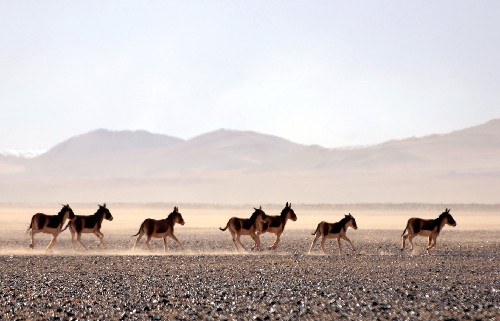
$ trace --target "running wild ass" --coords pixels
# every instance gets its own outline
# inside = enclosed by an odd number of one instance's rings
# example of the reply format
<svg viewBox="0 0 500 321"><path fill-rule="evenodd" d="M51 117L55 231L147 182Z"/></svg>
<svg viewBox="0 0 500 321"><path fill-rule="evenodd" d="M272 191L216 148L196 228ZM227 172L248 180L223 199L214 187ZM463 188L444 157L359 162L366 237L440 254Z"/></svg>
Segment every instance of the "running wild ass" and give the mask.
<svg viewBox="0 0 500 321"><path fill-rule="evenodd" d="M357 229L357 225L354 217L350 213L347 215L338 222L334 223L328 223L323 221L319 223L316 230L312 235L316 235L311 245L309 251L309 255L320 236L322 237L321 242L321 248L323 253L326 254L324 246L325 242L327 238L336 238L338 243L339 249L339 254L342 254L342 249L340 240L341 238L347 241L351 246L354 252L356 250L351 241L346 235L347 228L350 227Z"/></svg>
<svg viewBox="0 0 500 321"><path fill-rule="evenodd" d="M446 208L445 212L439 215L439 217L435 219L430 219L410 218L407 223L406 227L402 234L402 243L401 250L404 250L405 244L406 239L408 239L410 246L410 250L413 250L413 245L412 240L416 235L424 236L428 236L427 252L430 256L430 249L436 245L436 240L439 234L443 227L447 224L454 227L456 226L456 222L449 212L450 212L450 209ZM405 232L409 232L406 235Z"/></svg>
<svg viewBox="0 0 500 321"><path fill-rule="evenodd" d="M289 204L287 202L280 215L274 216L270 216L266 215L267 222L262 222L256 226L258 227L257 231L258 236L267 232L275 234L275 240L273 244L268 249L274 250L278 245L280 241L280 237L283 232L288 219L291 219L292 221L296 221L297 217L294 211L291 207L291 203Z"/></svg>
<svg viewBox="0 0 500 321"><path fill-rule="evenodd" d="M260 237L256 234L257 230L257 225L261 222L267 222L266 215L264 211L260 208L258 209L254 208L254 212L250 218L246 219L234 217L230 218L225 228L219 228L222 232L229 228L230 234L231 232L233 242L239 252L238 243L246 252L247 248L240 242L240 235L249 235L253 239L255 243L253 248L260 250Z"/></svg>
<svg viewBox="0 0 500 321"><path fill-rule="evenodd" d="M81 233L93 233L98 237L99 241L98 247L101 246L105 247L103 240L104 236L102 232L100 231L103 220L104 219L111 221L114 219L110 212L105 203L102 205L98 205L99 207L97 211L93 215L83 216L79 215L75 215L74 220L70 221L62 231L69 227L71 234L72 240L72 244L76 250L76 246L75 235L76 233L76 239L81 246L86 249L85 245L81 242Z"/></svg>
<svg viewBox="0 0 500 321"><path fill-rule="evenodd" d="M30 248L35 248L35 242L34 238L35 234L40 233L40 232L50 234L52 235L52 239L46 249L48 251L52 250L55 245L57 241L57 237L61 231L64 224L67 219L73 220L75 216L73 211L68 204L63 206L58 215L50 215L39 213L33 215L27 233L29 233L31 239Z"/></svg>
<svg viewBox="0 0 500 321"><path fill-rule="evenodd" d="M174 207L173 213L170 213L166 219L158 220L147 218L149 219L144 220L139 229L139 232L133 236L139 235L134 245L134 251L136 248L138 243L145 233L147 238L146 241L146 245L149 250L151 250L150 242L152 237L157 238L163 238L164 247L164 251L167 252L167 237L172 238L183 250L184 248L174 234L174 225L177 223L183 225L185 224L181 214L178 210L178 207Z"/></svg>

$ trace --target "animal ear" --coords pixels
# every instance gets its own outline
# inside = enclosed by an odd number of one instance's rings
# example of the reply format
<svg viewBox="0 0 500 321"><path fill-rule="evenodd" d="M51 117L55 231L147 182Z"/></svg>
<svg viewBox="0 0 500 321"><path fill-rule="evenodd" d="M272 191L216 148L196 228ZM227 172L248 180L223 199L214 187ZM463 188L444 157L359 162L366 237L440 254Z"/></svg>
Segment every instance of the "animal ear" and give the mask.
<svg viewBox="0 0 500 321"><path fill-rule="evenodd" d="M286 207L289 207L288 202L286 202Z"/></svg>
<svg viewBox="0 0 500 321"><path fill-rule="evenodd" d="M289 205L289 208L291 208L291 202Z"/></svg>
<svg viewBox="0 0 500 321"><path fill-rule="evenodd" d="M259 206L259 210L262 210L262 206Z"/></svg>
<svg viewBox="0 0 500 321"><path fill-rule="evenodd" d="M106 203L103 203L103 207L106 208Z"/></svg>

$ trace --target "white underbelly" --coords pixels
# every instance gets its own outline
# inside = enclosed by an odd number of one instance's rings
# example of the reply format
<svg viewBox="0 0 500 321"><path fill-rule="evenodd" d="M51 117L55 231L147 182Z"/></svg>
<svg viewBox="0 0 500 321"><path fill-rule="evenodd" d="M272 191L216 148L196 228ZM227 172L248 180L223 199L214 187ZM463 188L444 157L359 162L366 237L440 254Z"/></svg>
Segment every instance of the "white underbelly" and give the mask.
<svg viewBox="0 0 500 321"><path fill-rule="evenodd" d="M417 234L421 236L425 236L427 237L432 235L436 232L429 230L422 230Z"/></svg>
<svg viewBox="0 0 500 321"><path fill-rule="evenodd" d="M280 229L276 228L267 228L269 229L265 232L270 233L277 234L277 231L278 233Z"/></svg>
<svg viewBox="0 0 500 321"><path fill-rule="evenodd" d="M336 234L330 233L325 236L325 237L329 239L335 238L339 238L340 237L340 233L334 233Z"/></svg>
<svg viewBox="0 0 500 321"><path fill-rule="evenodd" d="M50 228L46 227L41 230L40 231L44 233L55 235L55 234L59 234L61 229L59 228Z"/></svg>
<svg viewBox="0 0 500 321"><path fill-rule="evenodd" d="M251 230L241 229L239 234L242 235L250 235L255 234L254 231L255 230Z"/></svg>
<svg viewBox="0 0 500 321"><path fill-rule="evenodd" d="M156 238L163 238L168 236L170 234L166 233L153 233L151 236L151 237Z"/></svg>

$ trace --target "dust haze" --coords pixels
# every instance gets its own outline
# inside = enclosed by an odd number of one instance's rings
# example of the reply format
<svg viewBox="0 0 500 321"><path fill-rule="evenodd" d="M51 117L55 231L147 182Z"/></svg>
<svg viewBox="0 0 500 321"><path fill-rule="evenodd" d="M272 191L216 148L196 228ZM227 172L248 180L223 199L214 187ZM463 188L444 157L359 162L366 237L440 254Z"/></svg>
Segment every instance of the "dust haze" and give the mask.
<svg viewBox="0 0 500 321"><path fill-rule="evenodd" d="M349 234L357 234L361 231L394 230L393 242L396 249L399 243L399 235L405 227L407 219L411 217L435 218L444 210L444 206L433 204L384 204L319 205L303 204L291 204L298 217L297 221L288 221L284 236L295 233L308 235L314 231L320 221L337 222L346 214L350 213L357 219L358 231L349 231ZM184 226L175 225L175 233L181 240L188 241L198 234L211 236L219 241L226 240L230 247L225 251L220 252L220 246L214 245L213 250L203 245L203 253L234 253L229 232L220 232L219 227L223 227L232 216L245 218L250 216L253 211L252 205L230 206L232 205L184 204L178 207L186 223ZM106 235L105 240L117 245L116 239L122 240L122 244L105 252L93 252L85 253L102 254L121 254L146 254L149 252L131 252L135 238L130 236L136 233L145 218L165 219L173 208L173 204L145 204L107 203L114 218L111 222L104 220L101 231ZM17 253L28 254L33 252L28 249L29 238L26 232L32 216L36 213L56 214L59 209L57 206L41 205L9 205L3 204L0 208L0 248L3 253ZM497 231L500 227L500 206L460 205L445 205L452 208L451 213L458 223L456 228L446 227L444 233L457 233L461 231ZM76 215L92 215L97 209L97 204L70 204ZM278 215L284 205L272 204L254 204L255 207L261 206L267 215ZM65 230L58 238L57 248L67 248L70 244L70 232ZM41 233L36 235L38 248L41 252L50 240L50 236ZM94 247L98 239L92 234L83 234L84 243ZM274 236L265 233L262 237L264 243L272 243ZM194 247L191 253L199 253L199 247ZM176 248L176 244L171 244L171 248ZM71 254L84 254L79 251ZM304 240L304 247L309 242ZM189 250L183 254L190 254ZM157 244L162 245L158 239Z"/></svg>
<svg viewBox="0 0 500 321"><path fill-rule="evenodd" d="M248 131L220 130L204 134L188 140L142 131L119 131L97 130L67 139L40 156L30 159L0 156L0 177L7 186L0 195L0 203L27 203L124 202L147 203L163 202L186 203L231 204L280 203L284 202L316 204L375 203L499 204L498 190L500 179L500 120L493 120L484 124L445 134L391 141L379 145L338 149L301 145L279 137Z"/></svg>

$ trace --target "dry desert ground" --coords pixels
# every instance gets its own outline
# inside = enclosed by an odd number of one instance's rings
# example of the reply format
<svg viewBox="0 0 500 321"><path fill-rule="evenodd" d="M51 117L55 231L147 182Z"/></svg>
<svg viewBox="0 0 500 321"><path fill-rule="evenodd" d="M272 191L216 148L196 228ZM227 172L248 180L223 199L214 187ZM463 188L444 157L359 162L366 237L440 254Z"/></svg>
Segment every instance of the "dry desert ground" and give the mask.
<svg viewBox="0 0 500 321"><path fill-rule="evenodd" d="M37 248L30 250L26 231L31 215L39 211L54 215L59 210L58 206L4 205L0 209L0 320L170 320L174 319L257 320L377 320L498 320L500 316L500 233L500 216L496 211L451 210L458 227L445 227L431 256L425 254L426 238L416 238L414 251L400 251L400 236L407 219L412 216L435 218L441 212L434 210L375 210L360 209L350 211L357 220L358 230L349 229L347 234L358 250L354 252L347 243L343 243L344 254L339 256L336 242L330 239L327 244L328 255L321 255L317 246L312 256L307 254L316 224L322 220L337 222L348 210L294 206L298 220L287 224L281 243L276 251L236 252L230 234L217 230L232 216L249 217L252 208L228 208L178 207L187 224L175 227L175 234L187 249L181 250L173 241L169 241L169 252L164 254L161 240L153 240L153 252L145 250L143 241L137 251L132 250L139 224L146 218L163 218L173 209L162 205L115 206L108 204L115 220L102 223L107 249L96 249L97 237L85 233L82 239L89 249L73 249L68 231L61 233L53 253L46 253L43 248L51 241L48 235L37 234ZM76 214L87 215L94 213L97 208L90 205L71 205ZM274 236L266 234L261 237L264 245L271 245ZM276 206L266 210L267 214L278 215L281 209ZM250 237L243 237L244 244L251 245Z"/></svg>

